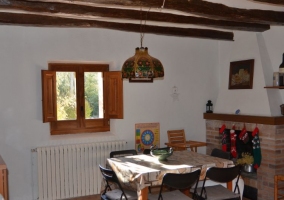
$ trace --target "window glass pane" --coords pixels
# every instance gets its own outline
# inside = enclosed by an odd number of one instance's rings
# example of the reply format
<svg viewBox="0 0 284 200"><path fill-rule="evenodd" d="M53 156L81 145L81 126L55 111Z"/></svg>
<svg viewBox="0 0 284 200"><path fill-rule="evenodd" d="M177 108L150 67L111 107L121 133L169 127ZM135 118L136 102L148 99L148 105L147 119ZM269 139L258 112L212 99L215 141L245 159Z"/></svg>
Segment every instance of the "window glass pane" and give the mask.
<svg viewBox="0 0 284 200"><path fill-rule="evenodd" d="M84 74L84 78L85 104L85 118L88 119L92 119L103 118L104 116L103 109L104 111L103 104L103 85L102 72L85 72Z"/></svg>
<svg viewBox="0 0 284 200"><path fill-rule="evenodd" d="M75 72L56 72L57 100L57 119L60 120L75 120L77 119L76 106L76 76Z"/></svg>

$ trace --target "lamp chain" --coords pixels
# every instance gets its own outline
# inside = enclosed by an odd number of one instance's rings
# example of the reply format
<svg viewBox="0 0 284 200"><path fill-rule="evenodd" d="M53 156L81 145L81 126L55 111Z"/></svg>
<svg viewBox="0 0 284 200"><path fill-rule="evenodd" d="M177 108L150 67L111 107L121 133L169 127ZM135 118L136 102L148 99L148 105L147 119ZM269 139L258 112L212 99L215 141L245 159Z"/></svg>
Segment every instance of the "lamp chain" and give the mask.
<svg viewBox="0 0 284 200"><path fill-rule="evenodd" d="M140 21L140 26L141 24L140 29L140 43L142 48L143 46L143 41L145 32L145 28L147 19L148 12L150 11L151 7L149 9L146 13L146 17L144 22L144 26L142 23L143 23L142 20L143 17L142 16L143 11L142 13L142 7L139 9L141 10L140 14L141 12Z"/></svg>
<svg viewBox="0 0 284 200"><path fill-rule="evenodd" d="M147 12L146 11L146 16L145 21L143 26L142 23L142 17L143 19L142 15L143 11L142 13L142 7L140 7L140 12L141 10L140 15L140 26L141 24L140 29L140 44L142 48L143 46L143 41L145 32L145 28L147 19L147 16L151 8L151 6ZM165 4L165 1L167 0L163 0L163 5L162 3L161 9L163 9Z"/></svg>
<svg viewBox="0 0 284 200"><path fill-rule="evenodd" d="M163 9L165 4L165 0L163 0L163 3L161 7Z"/></svg>

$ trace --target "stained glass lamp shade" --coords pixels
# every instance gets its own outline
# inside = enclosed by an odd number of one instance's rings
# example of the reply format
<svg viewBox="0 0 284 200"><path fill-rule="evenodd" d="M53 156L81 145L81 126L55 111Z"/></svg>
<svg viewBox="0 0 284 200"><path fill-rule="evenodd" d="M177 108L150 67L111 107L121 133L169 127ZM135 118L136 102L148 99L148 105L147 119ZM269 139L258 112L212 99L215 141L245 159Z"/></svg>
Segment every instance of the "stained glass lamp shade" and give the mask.
<svg viewBox="0 0 284 200"><path fill-rule="evenodd" d="M153 82L153 78L164 77L164 69L162 63L157 59L153 57L148 54L148 48L146 47L142 47L138 48L138 46L135 51L135 55L127 59L124 63L122 67L122 78L127 78L131 82Z"/></svg>

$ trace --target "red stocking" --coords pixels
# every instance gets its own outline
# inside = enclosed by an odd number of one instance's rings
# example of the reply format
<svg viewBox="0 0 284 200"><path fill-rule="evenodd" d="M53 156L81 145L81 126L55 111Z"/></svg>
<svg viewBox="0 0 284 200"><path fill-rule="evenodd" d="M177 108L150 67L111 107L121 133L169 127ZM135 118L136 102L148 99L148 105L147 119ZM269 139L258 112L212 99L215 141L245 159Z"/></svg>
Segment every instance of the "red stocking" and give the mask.
<svg viewBox="0 0 284 200"><path fill-rule="evenodd" d="M219 131L220 134L222 134L222 150L226 152L227 151L226 136L225 131L226 127L225 124L223 124Z"/></svg>
<svg viewBox="0 0 284 200"><path fill-rule="evenodd" d="M234 128L235 129L234 125L233 127L230 131L231 146L231 154L233 158L236 158L237 157L236 146L236 136Z"/></svg>
<svg viewBox="0 0 284 200"><path fill-rule="evenodd" d="M239 135L239 139L242 141L244 141L242 142L246 144L249 140L249 137L245 126L245 124L242 130Z"/></svg>

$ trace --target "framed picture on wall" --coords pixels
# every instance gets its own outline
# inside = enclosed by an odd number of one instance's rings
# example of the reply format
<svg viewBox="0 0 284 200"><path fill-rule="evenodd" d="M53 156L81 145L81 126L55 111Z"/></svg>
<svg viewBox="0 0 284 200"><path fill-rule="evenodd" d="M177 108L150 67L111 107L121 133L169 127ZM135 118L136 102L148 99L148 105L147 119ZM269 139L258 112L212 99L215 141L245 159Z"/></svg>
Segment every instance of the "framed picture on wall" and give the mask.
<svg viewBox="0 0 284 200"><path fill-rule="evenodd" d="M253 85L253 81L254 65L254 59L249 59L251 60L246 60L230 62L229 82L229 89L252 89Z"/></svg>

